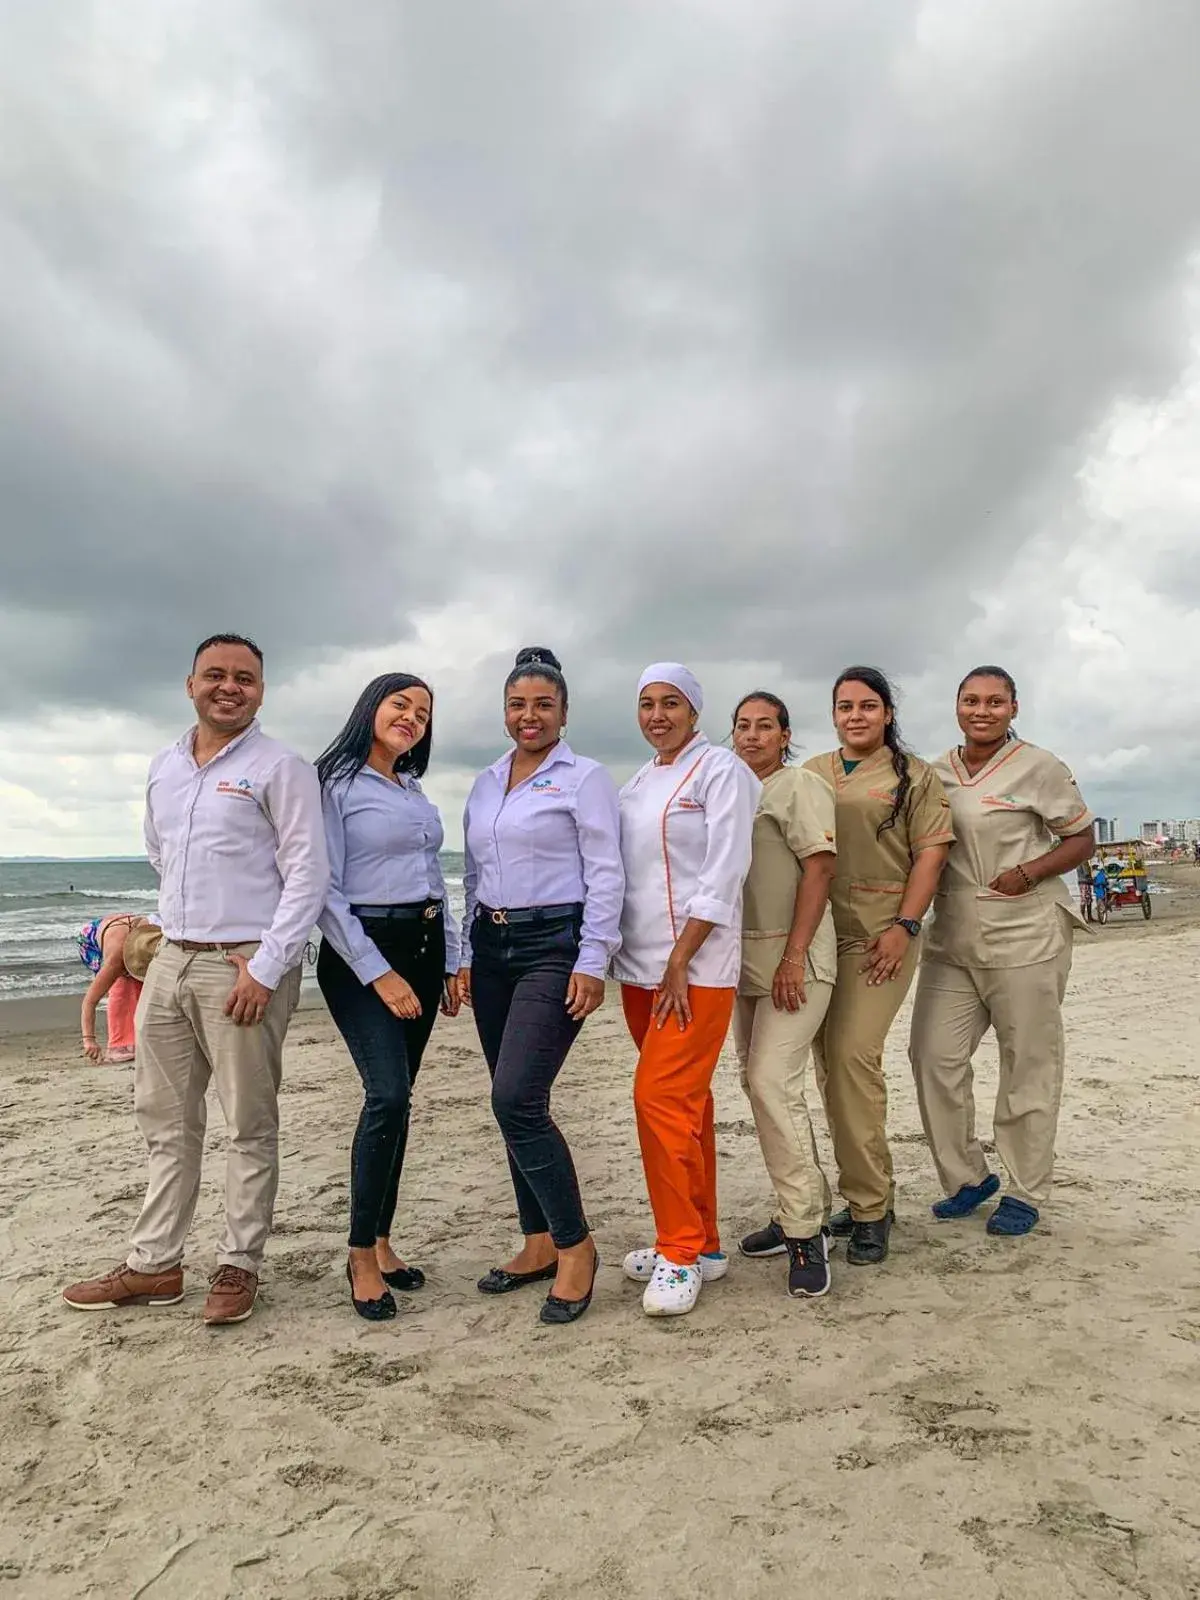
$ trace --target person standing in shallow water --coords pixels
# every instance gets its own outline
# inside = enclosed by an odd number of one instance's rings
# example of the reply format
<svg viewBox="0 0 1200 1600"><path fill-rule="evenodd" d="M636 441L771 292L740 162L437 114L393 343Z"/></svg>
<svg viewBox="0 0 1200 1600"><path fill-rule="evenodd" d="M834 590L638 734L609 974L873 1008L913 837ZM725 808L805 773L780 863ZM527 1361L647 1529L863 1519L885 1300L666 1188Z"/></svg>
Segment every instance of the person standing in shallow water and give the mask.
<svg viewBox="0 0 1200 1600"><path fill-rule="evenodd" d="M921 927L954 837L943 786L929 767L906 749L900 737L893 690L885 676L875 668L855 665L838 675L831 700L839 747L804 763L830 785L836 798L837 865L830 896L838 946L837 983L814 1050L838 1168L838 1186L848 1205L830 1223L833 1236L847 1238L847 1261L854 1265L877 1265L887 1257L894 1212L893 1165L886 1134L887 1091L882 1061L887 1035L911 983L916 968ZM784 1248L766 1229L742 1243L749 1254Z"/></svg>
<svg viewBox="0 0 1200 1600"><path fill-rule="evenodd" d="M458 1014L459 933L448 907L439 854L444 836L439 812L420 788L433 748L433 696L427 683L408 673L388 673L369 682L336 739L317 760L332 880L319 924L323 937L317 963L317 982L363 1082L364 1097L351 1152L348 1276L354 1310L366 1320L385 1320L397 1315L392 1289L414 1291L425 1285L424 1273L398 1257L390 1240L408 1138L412 1089L438 1013Z"/></svg>
<svg viewBox="0 0 1200 1600"><path fill-rule="evenodd" d="M506 1147L524 1243L515 1256L478 1280L479 1292L497 1296L540 1281L554 1281L538 1315L544 1324L565 1324L579 1319L589 1307L600 1259L586 1219L571 1151L550 1113L550 1092L586 1019L604 1002L606 966L620 943L619 922L624 885L615 785L601 764L575 754L564 740L569 694L559 661L550 650L535 647L521 650L504 688L504 726L515 748L481 773L469 793L464 819L466 914L460 987L471 1005L492 1081L492 1108Z"/></svg>
<svg viewBox="0 0 1200 1600"><path fill-rule="evenodd" d="M991 1171L976 1133L972 1057L989 1026L995 1030L1001 1060L994 1123L996 1151L1008 1172L1008 1190L986 1225L991 1235L1021 1236L1035 1227L1050 1193L1065 1057L1061 1007L1071 966L1073 931L1081 922L1062 877L1089 859L1095 847L1093 818L1069 770L1055 756L1017 737L1012 725L1018 711L1016 684L1006 669L985 665L970 672L959 687L956 710L963 741L935 764L948 796L958 842L937 895L936 913L919 978L910 1037L910 1054L925 1133L946 1197L931 1208L939 1221L967 1217L999 1191L1000 1179Z"/></svg>
<svg viewBox="0 0 1200 1600"><path fill-rule="evenodd" d="M786 703L767 691L755 691L740 702L733 717L733 747L763 785L754 824L752 861L743 892L742 965L733 1023L743 1089L751 1102L762 1153L777 1197L772 1227L780 1232L789 1257L789 1294L798 1298L822 1296L830 1287L828 1223L832 1193L819 1162L806 1095L806 1078L812 1043L828 1009L837 975L836 937L828 901L836 865L834 792L818 774L789 766L791 723Z"/></svg>

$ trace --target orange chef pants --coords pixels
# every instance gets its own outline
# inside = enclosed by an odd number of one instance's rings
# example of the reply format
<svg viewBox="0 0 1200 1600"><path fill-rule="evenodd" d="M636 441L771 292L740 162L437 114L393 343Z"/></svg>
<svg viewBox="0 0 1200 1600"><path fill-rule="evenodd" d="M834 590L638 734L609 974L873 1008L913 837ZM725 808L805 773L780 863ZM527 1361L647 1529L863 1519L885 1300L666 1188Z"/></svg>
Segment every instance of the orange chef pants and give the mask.
<svg viewBox="0 0 1200 1600"><path fill-rule="evenodd" d="M688 996L693 1022L683 1030L672 1015L661 1029L652 1020L653 990L622 984L622 1004L626 1020L639 1053L633 1091L641 1155L656 1231L656 1251L677 1265L692 1265L701 1253L716 1253L720 1248L716 1211L716 1157L711 1083L734 1009L736 989L689 986Z"/></svg>

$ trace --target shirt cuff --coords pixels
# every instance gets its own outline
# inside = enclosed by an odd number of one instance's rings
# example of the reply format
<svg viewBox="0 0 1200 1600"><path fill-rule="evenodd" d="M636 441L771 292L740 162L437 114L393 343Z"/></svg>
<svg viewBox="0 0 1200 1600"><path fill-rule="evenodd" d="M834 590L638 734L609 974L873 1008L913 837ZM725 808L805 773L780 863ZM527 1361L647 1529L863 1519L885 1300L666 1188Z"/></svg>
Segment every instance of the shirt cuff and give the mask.
<svg viewBox="0 0 1200 1600"><path fill-rule="evenodd" d="M579 954L574 967L574 972L604 981L608 966L607 946L599 941L581 943Z"/></svg>
<svg viewBox="0 0 1200 1600"><path fill-rule="evenodd" d="M696 896L687 907L687 917L709 922L718 927L730 927L734 921L734 907L730 903L722 901L714 897Z"/></svg>
<svg viewBox="0 0 1200 1600"><path fill-rule="evenodd" d="M252 978L273 992L278 986L286 970L283 964L266 956L261 948L248 962L247 970Z"/></svg>
<svg viewBox="0 0 1200 1600"><path fill-rule="evenodd" d="M378 950L378 948L350 963L351 970L364 986L369 985L389 971L389 964Z"/></svg>

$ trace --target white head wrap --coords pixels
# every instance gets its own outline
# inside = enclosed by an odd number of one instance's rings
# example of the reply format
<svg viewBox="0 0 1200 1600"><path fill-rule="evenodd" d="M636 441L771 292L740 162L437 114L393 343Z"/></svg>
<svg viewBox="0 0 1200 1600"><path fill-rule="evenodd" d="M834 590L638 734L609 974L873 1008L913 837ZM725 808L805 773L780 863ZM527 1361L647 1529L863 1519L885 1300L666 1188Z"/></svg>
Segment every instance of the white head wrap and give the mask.
<svg viewBox="0 0 1200 1600"><path fill-rule="evenodd" d="M639 679L637 694L639 698L648 685L656 683L666 683L680 691L689 702L698 715L703 709L703 692L699 681L687 667L678 662L656 662L647 667Z"/></svg>

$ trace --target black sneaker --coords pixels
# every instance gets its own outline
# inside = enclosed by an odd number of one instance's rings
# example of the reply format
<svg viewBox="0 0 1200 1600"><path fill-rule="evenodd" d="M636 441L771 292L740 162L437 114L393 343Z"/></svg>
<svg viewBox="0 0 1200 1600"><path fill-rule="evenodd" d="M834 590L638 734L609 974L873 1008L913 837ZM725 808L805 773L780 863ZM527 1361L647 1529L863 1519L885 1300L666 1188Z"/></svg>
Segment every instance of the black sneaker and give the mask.
<svg viewBox="0 0 1200 1600"><path fill-rule="evenodd" d="M772 1220L767 1226L743 1237L739 1244L739 1250L742 1255L754 1258L768 1257L783 1254L788 1250L788 1242L781 1227L777 1221Z"/></svg>
<svg viewBox="0 0 1200 1600"><path fill-rule="evenodd" d="M854 1224L849 1206L845 1206L829 1218L828 1229L833 1239L842 1239L849 1238L853 1231Z"/></svg>
<svg viewBox="0 0 1200 1600"><path fill-rule="evenodd" d="M886 1259L889 1249L889 1236L894 1220L894 1214L890 1209L881 1220L869 1221L858 1221L854 1223L846 1254L847 1263L857 1265L879 1265Z"/></svg>
<svg viewBox="0 0 1200 1600"><path fill-rule="evenodd" d="M786 1246L790 1259L788 1290L790 1296L800 1298L820 1297L830 1289L831 1279L828 1257L829 1237L826 1228L815 1236L804 1239L786 1239Z"/></svg>

